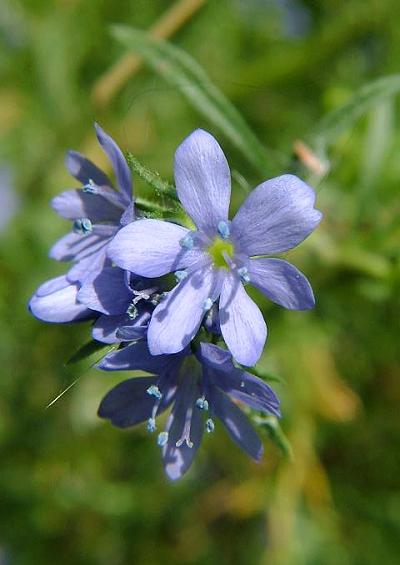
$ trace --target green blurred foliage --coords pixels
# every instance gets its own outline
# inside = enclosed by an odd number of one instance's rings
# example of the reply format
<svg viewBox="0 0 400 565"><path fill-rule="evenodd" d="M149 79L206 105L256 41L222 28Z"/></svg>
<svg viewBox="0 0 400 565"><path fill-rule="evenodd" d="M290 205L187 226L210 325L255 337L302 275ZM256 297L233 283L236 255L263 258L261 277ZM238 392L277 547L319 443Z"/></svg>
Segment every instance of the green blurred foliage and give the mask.
<svg viewBox="0 0 400 565"><path fill-rule="evenodd" d="M48 207L49 198L73 184L62 164L66 148L79 149L105 168L109 167L95 141L92 125L95 118L116 138L122 147L171 180L174 148L196 126L212 130L225 149L235 173L235 208L244 199L246 188L264 180L227 137L170 85L148 68L142 67L104 107L94 103L93 90L98 80L121 58L125 50L109 31L114 23L148 29L174 2L150 0L127 2L76 0L3 0L0 13L0 168L11 172L11 178L0 176L0 314L1 377L0 382L0 564L149 565L163 563L309 565L399 563L400 548L399 431L400 207L400 124L396 91L371 101L362 113L349 114L362 102L346 105L363 85L400 70L400 12L397 0L209 0L179 29L171 42L192 55L223 94L232 101L266 148L266 163L284 163L285 170L300 174L318 188L318 206L326 216L316 234L287 256L310 277L318 300L313 312L287 312L256 297L265 310L270 330L269 343L258 370L282 377L283 383L272 383L284 402L282 426L291 443L294 456L289 460L268 440L274 430L265 433L266 456L258 466L245 458L219 428L205 442L192 469L180 483L171 485L163 475L158 448L143 428L122 432L97 419L95 410L103 394L124 375L104 375L89 369L51 408L45 408L71 381L71 369L64 364L89 336L90 327L47 326L30 317L25 304L39 283L64 271L64 267L47 259L48 246L68 228ZM305 140L326 171L308 168L294 141ZM319 153L321 126L331 124L323 153ZM143 198L151 197L151 191L140 179L135 185ZM343 127L332 127L340 117Z"/></svg>

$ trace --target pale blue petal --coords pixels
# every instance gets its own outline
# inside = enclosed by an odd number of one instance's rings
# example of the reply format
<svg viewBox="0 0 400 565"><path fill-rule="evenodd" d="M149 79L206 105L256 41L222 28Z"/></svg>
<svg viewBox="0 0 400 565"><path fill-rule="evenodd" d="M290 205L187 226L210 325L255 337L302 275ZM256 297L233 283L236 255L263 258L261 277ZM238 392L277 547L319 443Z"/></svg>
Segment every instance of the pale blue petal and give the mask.
<svg viewBox="0 0 400 565"><path fill-rule="evenodd" d="M109 256L115 264L124 269L146 277L157 277L185 267L193 261L193 253L186 250L180 245L180 240L188 233L187 229L169 222L152 219L143 219L132 223L123 228L117 233L109 247Z"/></svg>
<svg viewBox="0 0 400 565"><path fill-rule="evenodd" d="M261 258L249 260L248 267L251 283L263 292L272 301L286 308L296 310L305 310L315 307L315 301L312 289L308 280L298 269L286 261L278 259Z"/></svg>
<svg viewBox="0 0 400 565"><path fill-rule="evenodd" d="M156 308L149 325L148 336L149 348L153 355L176 353L186 347L195 336L206 313L204 309L204 302L211 296L215 294L216 277L214 271L210 268L197 270L179 283Z"/></svg>
<svg viewBox="0 0 400 565"><path fill-rule="evenodd" d="M57 277L57 278L47 282L45 287L43 284L38 290L38 293L33 295L29 303L30 310L35 317L43 321L53 323L65 323L84 320L94 317L94 313L81 304L77 300L77 295L78 289L77 285L70 284L65 277ZM53 285L53 290L50 289Z"/></svg>
<svg viewBox="0 0 400 565"><path fill-rule="evenodd" d="M267 335L267 328L262 315L258 307L248 295L240 281L231 275L225 279L222 289L220 299L220 322L222 334L229 349L234 357L239 363L249 366L255 365L262 353L265 343Z"/></svg>
<svg viewBox="0 0 400 565"><path fill-rule="evenodd" d="M87 193L80 189L64 191L51 200L51 204L54 210L63 218L73 220L83 218L89 218L92 223L99 222L119 222L123 209L119 206L112 203L101 195ZM115 193L112 189L108 189Z"/></svg>
<svg viewBox="0 0 400 565"><path fill-rule="evenodd" d="M219 222L228 218L231 188L230 170L225 156L220 146L213 136L201 129L197 129L182 142L175 153L175 179L178 196L185 209L196 225L199 230L215 233Z"/></svg>
<svg viewBox="0 0 400 565"><path fill-rule="evenodd" d="M308 236L317 226L322 218L322 214L314 208L316 194L313 189L294 175L282 175L261 184L252 191L242 205L231 223L231 234L241 251L251 256L284 252L296 246Z"/></svg>

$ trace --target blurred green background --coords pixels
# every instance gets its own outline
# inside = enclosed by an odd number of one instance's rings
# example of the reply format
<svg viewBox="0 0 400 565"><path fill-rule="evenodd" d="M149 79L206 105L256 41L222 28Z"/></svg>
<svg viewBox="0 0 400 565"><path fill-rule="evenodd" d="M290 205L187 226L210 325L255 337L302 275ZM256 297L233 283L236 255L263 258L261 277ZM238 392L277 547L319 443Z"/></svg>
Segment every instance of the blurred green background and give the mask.
<svg viewBox="0 0 400 565"><path fill-rule="evenodd" d="M0 8L0 314L0 456L0 563L21 565L228 564L364 565L400 563L399 416L400 384L399 331L400 309L400 120L396 95L399 85L388 96L371 98L366 111L352 116L346 102L355 100L355 114L363 97L353 99L360 87L400 69L400 7L397 0L180 0L174 3L164 0L2 0ZM69 228L47 205L52 196L75 185L63 167L64 151L70 148L78 149L109 171L109 165L95 140L93 121L97 120L121 145L166 178L172 178L173 153L179 142L196 127L208 129L218 137L234 169L253 186L265 179L212 121L192 107L183 95L147 66L127 58L125 49L110 33L110 24L124 23L165 36L196 59L217 87L232 101L266 147L266 174L293 171L314 184L325 219L312 238L286 256L310 277L318 303L312 312L288 312L263 301L271 336L259 367L280 375L286 383L273 385L282 399L282 427L293 445L293 462L266 438L264 459L259 465L248 460L219 428L204 442L193 467L184 479L173 485L163 475L158 448L143 427L123 432L98 419L95 412L103 393L124 377L88 370L68 393L46 411L45 406L77 376L64 363L89 337L89 326L47 326L30 317L25 304L39 283L63 272L65 267L46 258L50 244ZM336 117L321 122L326 115L342 107L342 126L336 131ZM235 206L245 197L244 182L235 182ZM149 195L149 189L139 180L136 191ZM330 122L330 136L324 138L325 124ZM316 131L323 131L321 147Z"/></svg>

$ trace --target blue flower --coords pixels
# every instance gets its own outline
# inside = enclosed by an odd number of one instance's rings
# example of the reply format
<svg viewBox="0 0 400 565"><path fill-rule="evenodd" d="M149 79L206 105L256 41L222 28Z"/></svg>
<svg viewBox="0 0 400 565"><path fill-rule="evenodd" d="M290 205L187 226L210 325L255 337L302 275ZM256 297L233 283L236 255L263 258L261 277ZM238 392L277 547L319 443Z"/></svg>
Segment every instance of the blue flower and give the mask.
<svg viewBox="0 0 400 565"><path fill-rule="evenodd" d="M107 371L122 370L142 370L155 375L131 378L117 385L102 400L98 413L100 417L110 419L114 425L123 428L146 422L148 431L153 434L157 429L156 417L171 407L165 429L158 433L157 440L162 449L165 472L173 480L180 478L189 468L200 445L204 432L211 433L216 427L216 419L220 420L233 440L252 458L259 461L263 452L262 442L247 418L238 406L237 401L253 409L280 416L278 399L272 389L260 379L234 366L229 352L209 343L201 343L195 356L188 347L176 354L151 356L146 341L142 340L107 355L98 366Z"/></svg>
<svg viewBox="0 0 400 565"><path fill-rule="evenodd" d="M66 165L70 173L83 185L82 189L75 189L66 191L55 197L52 202L52 206L60 216L73 221L73 228L71 232L59 240L51 249L50 256L57 260L75 262L68 273L68 280L72 282L83 282L87 277L97 273L107 264L107 246L120 228L135 219L134 201L132 194L132 180L130 171L122 152L113 139L104 132L101 127L95 124L98 140L112 164L120 191L116 191L108 177L91 162L77 152L69 151L66 158Z"/></svg>
<svg viewBox="0 0 400 565"><path fill-rule="evenodd" d="M173 223L152 219L139 220L121 229L109 246L109 256L120 267L146 277L156 277L175 271L179 271L178 284L154 311L148 330L148 340L151 353L155 355L176 353L185 348L196 334L206 313L219 300L219 320L222 334L235 359L243 365L254 365L260 357L267 335L267 328L260 310L247 294L244 285L250 283L260 290L272 301L286 308L299 310L311 308L315 305L312 289L306 277L291 264L281 259L266 257L272 254L285 252L299 244L313 231L321 220L322 214L314 208L315 194L312 188L293 175L284 175L262 183L249 194L232 221L228 219L231 186L229 166L220 146L212 136L203 130L195 130L178 148L175 158L175 179L179 199L197 228L192 231Z"/></svg>

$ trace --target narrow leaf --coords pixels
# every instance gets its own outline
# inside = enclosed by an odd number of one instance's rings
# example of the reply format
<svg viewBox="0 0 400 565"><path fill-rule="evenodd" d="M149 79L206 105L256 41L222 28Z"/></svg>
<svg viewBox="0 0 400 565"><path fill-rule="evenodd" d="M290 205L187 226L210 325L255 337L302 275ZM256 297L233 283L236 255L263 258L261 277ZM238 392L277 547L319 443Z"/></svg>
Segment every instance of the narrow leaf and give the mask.
<svg viewBox="0 0 400 565"><path fill-rule="evenodd" d="M172 86L180 91L190 104L213 124L222 131L231 142L258 171L263 174L271 174L272 163L268 161L266 149L258 139L239 112L214 84L199 64L187 53L175 46L165 41L156 40L144 32L131 27L118 25L112 28L114 36L127 48L140 54L149 65Z"/></svg>
<svg viewBox="0 0 400 565"><path fill-rule="evenodd" d="M311 137L313 139L318 150L323 151L325 147L335 141L341 134L352 126L354 122L370 109L385 99L394 96L400 92L400 74L395 74L384 77L378 79L365 85L356 93L342 106L327 114L316 126Z"/></svg>

